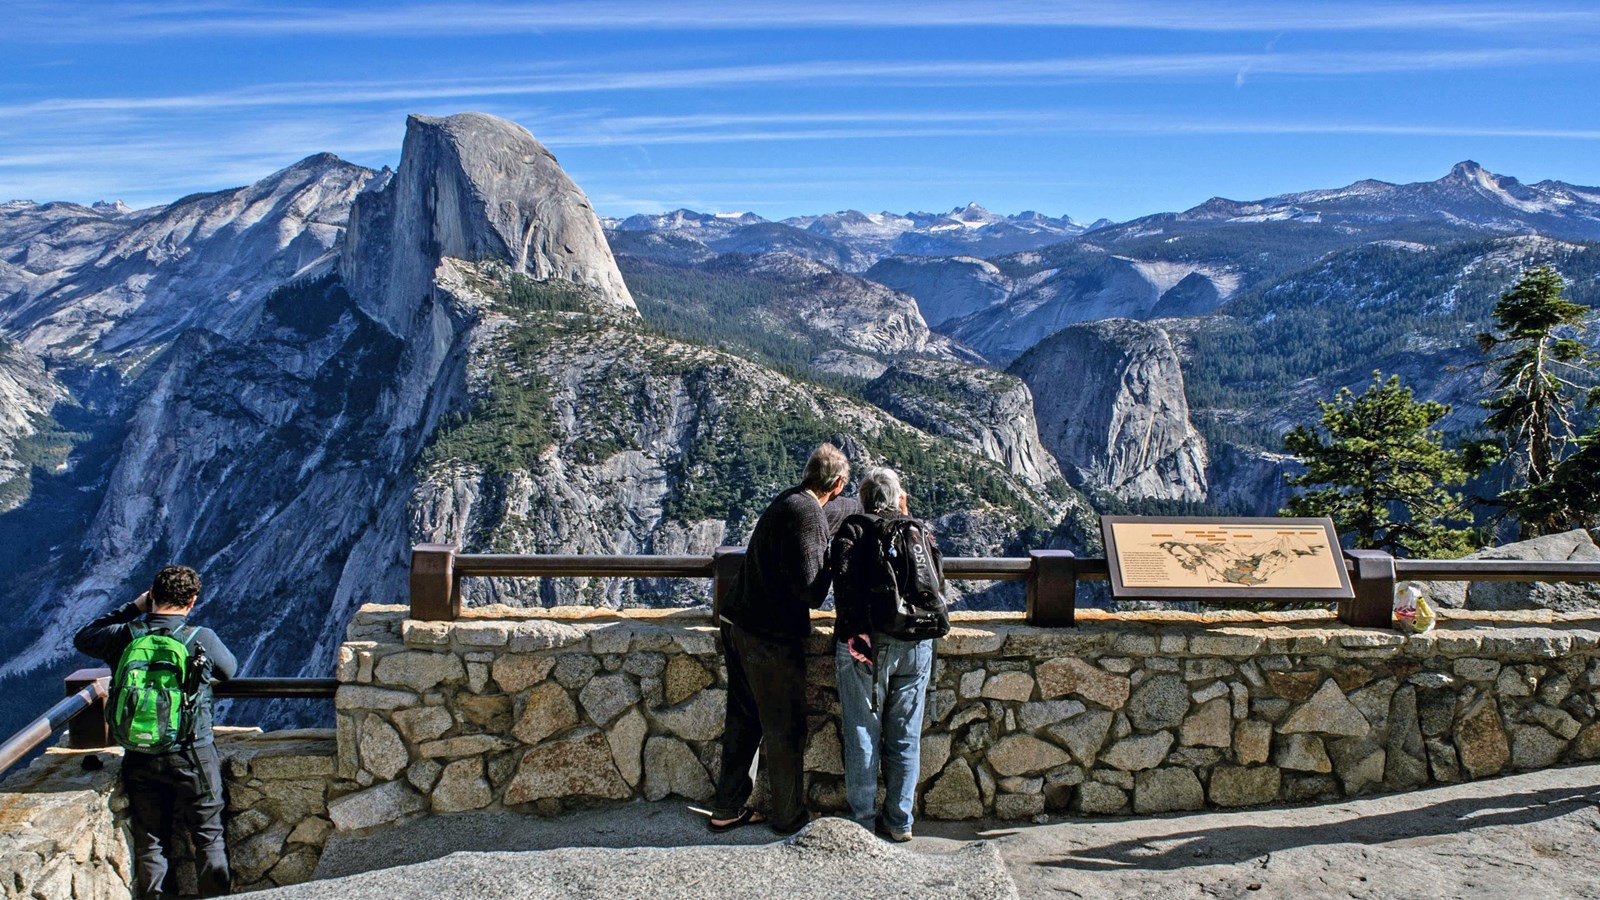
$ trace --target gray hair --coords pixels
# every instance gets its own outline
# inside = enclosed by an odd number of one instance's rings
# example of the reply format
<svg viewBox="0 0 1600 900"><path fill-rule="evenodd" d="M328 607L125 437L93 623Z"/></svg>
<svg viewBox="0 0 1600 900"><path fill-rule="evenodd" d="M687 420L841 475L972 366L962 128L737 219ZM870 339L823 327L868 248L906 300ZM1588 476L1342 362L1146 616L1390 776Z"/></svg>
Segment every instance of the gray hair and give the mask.
<svg viewBox="0 0 1600 900"><path fill-rule="evenodd" d="M849 462L843 453L831 444L825 442L813 452L807 462L801 487L819 492L830 490L839 479L847 477L849 472Z"/></svg>
<svg viewBox="0 0 1600 900"><path fill-rule="evenodd" d="M899 505L904 493L899 476L894 470L886 467L880 467L869 470L860 483L859 496L863 509L869 513L881 515L899 513Z"/></svg>

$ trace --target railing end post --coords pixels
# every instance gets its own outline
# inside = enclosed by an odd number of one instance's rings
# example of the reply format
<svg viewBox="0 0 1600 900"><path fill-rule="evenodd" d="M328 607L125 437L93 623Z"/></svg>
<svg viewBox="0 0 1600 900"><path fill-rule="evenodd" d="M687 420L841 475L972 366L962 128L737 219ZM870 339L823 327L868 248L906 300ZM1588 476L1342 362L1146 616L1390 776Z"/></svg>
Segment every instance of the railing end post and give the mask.
<svg viewBox="0 0 1600 900"><path fill-rule="evenodd" d="M740 570L744 559L745 547L737 545L724 545L716 548L712 555L713 567L712 612L713 624L720 627L720 609Z"/></svg>
<svg viewBox="0 0 1600 900"><path fill-rule="evenodd" d="M1030 550L1032 566L1027 585L1026 620L1030 625L1053 627L1075 627L1076 591L1078 560L1069 550Z"/></svg>
<svg viewBox="0 0 1600 900"><path fill-rule="evenodd" d="M1390 627L1392 622L1396 573L1395 558L1384 551L1367 549L1350 549L1343 552L1353 563L1352 579L1353 599L1340 601L1338 615L1340 622L1357 627Z"/></svg>
<svg viewBox="0 0 1600 900"><path fill-rule="evenodd" d="M105 667L80 668L65 677L63 697L71 697L85 687L97 682L101 683L97 698L93 703L70 720L68 728L68 746L74 749L95 749L111 746L112 742L105 714L105 698L111 671Z"/></svg>
<svg viewBox="0 0 1600 900"><path fill-rule="evenodd" d="M454 571L454 560L459 548L453 544L424 543L413 546L410 574L410 599L411 617L415 619L437 621L450 621L459 618L461 605L458 584Z"/></svg>

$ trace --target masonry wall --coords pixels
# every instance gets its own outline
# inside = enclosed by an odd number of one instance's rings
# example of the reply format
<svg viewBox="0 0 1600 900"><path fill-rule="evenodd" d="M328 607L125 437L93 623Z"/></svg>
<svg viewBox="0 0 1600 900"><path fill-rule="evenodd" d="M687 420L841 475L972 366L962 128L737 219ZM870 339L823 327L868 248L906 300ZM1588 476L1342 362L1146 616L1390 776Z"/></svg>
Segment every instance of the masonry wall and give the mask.
<svg viewBox="0 0 1600 900"><path fill-rule="evenodd" d="M133 867L125 801L118 778L122 750L78 751L52 748L25 769L8 776L0 790L0 897L36 900L113 900L131 897ZM332 777L336 757L332 731L326 729L264 733L254 729L217 729L227 802L226 827L236 890L248 890L309 881L333 826L327 817L328 797L339 789ZM179 864L180 878L193 889L192 864Z"/></svg>
<svg viewBox="0 0 1600 900"><path fill-rule="evenodd" d="M952 636L941 642L923 742L921 815L933 818L1124 814L1332 799L1600 758L1600 619L1545 613L1453 614L1430 636L1345 628L1323 613L1082 615L1077 629L1038 629L1001 614L958 614ZM547 814L594 803L672 797L704 801L717 771L725 682L714 629L703 612L485 609L452 624L408 620L406 607L366 607L358 613L340 653L336 732L222 729L219 737L229 798L228 833L238 889L307 881L330 835L379 827L420 815L498 808ZM121 752L56 749L0 786L0 897L126 898L131 874L124 801L116 785ZM843 809L842 770L827 620L819 617L808 664L810 801L817 810Z"/></svg>
<svg viewBox="0 0 1600 900"><path fill-rule="evenodd" d="M1076 629L1039 629L1000 614L962 614L940 646L923 742L921 814L932 818L1027 818L1050 813L1109 815L1328 799L1481 777L1599 757L1600 620L1542 613L1457 614L1423 637L1341 626L1328 614L1087 614ZM337 829L357 831L417 815L503 808L548 813L599 801L709 797L716 772L726 684L711 621L698 612L486 609L451 623L410 621L403 606L361 609L339 658L337 777L357 789L330 802L329 815ZM819 618L809 657L810 735L806 755L811 803L820 810L843 809L842 773L828 621Z"/></svg>

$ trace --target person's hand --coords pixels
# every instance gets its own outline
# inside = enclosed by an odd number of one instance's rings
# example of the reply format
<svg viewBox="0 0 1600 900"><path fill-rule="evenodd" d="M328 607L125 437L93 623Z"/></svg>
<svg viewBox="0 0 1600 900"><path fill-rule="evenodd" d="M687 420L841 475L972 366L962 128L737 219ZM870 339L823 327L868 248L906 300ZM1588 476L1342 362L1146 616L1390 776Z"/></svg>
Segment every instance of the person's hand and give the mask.
<svg viewBox="0 0 1600 900"><path fill-rule="evenodd" d="M151 600L149 592L147 591L138 596L135 602L136 608L142 612L149 612L151 609Z"/></svg>
<svg viewBox="0 0 1600 900"><path fill-rule="evenodd" d="M866 634L858 634L848 639L846 643L847 650L854 660L871 664L875 661L873 657L859 649L865 647L869 653L871 649L870 636Z"/></svg>

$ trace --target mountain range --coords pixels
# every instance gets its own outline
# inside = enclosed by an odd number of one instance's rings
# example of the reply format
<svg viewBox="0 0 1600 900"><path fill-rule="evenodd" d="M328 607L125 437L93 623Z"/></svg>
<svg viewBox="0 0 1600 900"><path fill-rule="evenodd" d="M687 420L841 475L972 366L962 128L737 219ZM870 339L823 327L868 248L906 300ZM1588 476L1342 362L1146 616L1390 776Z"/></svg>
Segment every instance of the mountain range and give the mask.
<svg viewBox="0 0 1600 900"><path fill-rule="evenodd" d="M1083 546L1093 533L1092 510L1038 446L1028 389L1013 378L997 393L970 351L927 329L912 298L794 255L767 254L740 275L773 287L739 313L748 330L807 335L818 347L883 365L873 379L839 375L833 388L752 352L683 334L687 313L650 322L639 310L664 308L646 279L634 298L589 201L527 130L498 118L412 116L398 169L375 172L320 154L242 188L184 198L153 210L14 201L1 208L0 473L8 583L0 599L16 626L0 636L0 679L20 700L7 713L23 717L56 690L74 627L134 595L160 565L180 559L204 573L204 613L253 674L324 674L355 606L404 598L410 544L435 539L495 552L698 553L745 539L768 498L794 481L807 452L824 439L842 446L860 468L880 461L899 467L951 552L992 556L1044 544ZM468 602L651 604L704 603L707 584L650 580L470 581ZM886 370L904 358L982 376L931 392ZM909 411L899 418L865 398L867 383L883 378L874 394ZM710 283L731 274L714 266L699 275ZM259 721L299 714L274 706Z"/></svg>
<svg viewBox="0 0 1600 900"><path fill-rule="evenodd" d="M1283 499L1281 433L1340 387L1365 383L1373 367L1402 372L1421 394L1457 402L1456 428L1471 428L1483 373L1465 369L1494 299L1529 261L1552 261L1570 278L1572 298L1591 303L1600 284L1600 190L1549 182L1527 186L1464 162L1439 181L1399 186L1375 182L1091 226L1031 213L1000 217L972 204L944 214L837 213L769 222L748 214L673 213L602 221L546 148L519 126L491 116L411 117L399 167L376 172L320 153L243 188L186 197L154 209L17 201L0 205L0 549L10 576L0 602L17 626L0 635L0 684L17 692L19 717L57 690L71 629L135 592L161 564L182 559L204 573L206 614L254 674L324 674L353 608L404 597L408 546L427 539L500 552L699 553L745 538L768 498L791 482L810 447L830 439L856 462L900 468L920 516L933 520L947 554L998 556L1046 546L1096 550L1095 510L1202 508L1270 514ZM469 603L685 604L704 601L706 585L652 580L469 581ZM1006 606L1020 599L1002 586L964 585L961 603Z"/></svg>
<svg viewBox="0 0 1600 900"><path fill-rule="evenodd" d="M627 242L637 234L668 235L706 248L717 253L791 252L857 274L886 256L988 256L1040 248L1112 223L1104 219L1086 227L1067 216L1053 217L1030 211L1008 216L993 213L973 202L945 213L864 213L853 210L788 218L774 223L751 213L701 213L683 209L657 215L635 215L625 219L602 219L613 240Z"/></svg>

